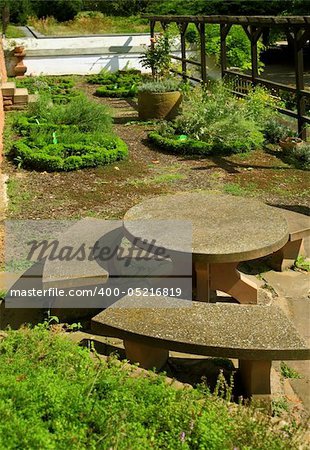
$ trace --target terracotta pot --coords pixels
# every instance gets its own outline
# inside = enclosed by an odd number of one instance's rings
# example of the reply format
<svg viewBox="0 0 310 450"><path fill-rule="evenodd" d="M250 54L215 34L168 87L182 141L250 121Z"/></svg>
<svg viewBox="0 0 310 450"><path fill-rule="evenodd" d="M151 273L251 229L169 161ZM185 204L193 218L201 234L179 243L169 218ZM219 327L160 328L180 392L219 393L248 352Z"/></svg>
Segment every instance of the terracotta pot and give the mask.
<svg viewBox="0 0 310 450"><path fill-rule="evenodd" d="M178 115L179 111L182 101L182 94L178 91L171 92L158 93L148 92L140 92L138 95L138 106L139 118L143 120L156 119L163 119L172 120Z"/></svg>
<svg viewBox="0 0 310 450"><path fill-rule="evenodd" d="M24 54L25 50L24 46L16 46L14 49L14 54Z"/></svg>
<svg viewBox="0 0 310 450"><path fill-rule="evenodd" d="M15 76L23 76L27 70L27 68L23 63L23 61L21 61L17 63L17 64L14 68L14 69Z"/></svg>
<svg viewBox="0 0 310 450"><path fill-rule="evenodd" d="M302 139L294 137L288 137L284 139L279 141L279 144L283 151L290 151L299 146L303 143Z"/></svg>

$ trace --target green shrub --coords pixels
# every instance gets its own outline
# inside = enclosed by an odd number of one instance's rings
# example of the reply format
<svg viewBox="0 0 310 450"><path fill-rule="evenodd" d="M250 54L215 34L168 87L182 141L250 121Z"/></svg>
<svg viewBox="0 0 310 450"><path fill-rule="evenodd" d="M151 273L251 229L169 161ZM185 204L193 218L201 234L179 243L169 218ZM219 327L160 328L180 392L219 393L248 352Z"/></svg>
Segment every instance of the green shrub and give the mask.
<svg viewBox="0 0 310 450"><path fill-rule="evenodd" d="M266 141L272 144L276 144L281 140L285 138L290 136L294 136L296 133L293 132L292 129L280 123L278 117L274 117L276 118L272 118L268 121L266 123L264 127L264 134Z"/></svg>
<svg viewBox="0 0 310 450"><path fill-rule="evenodd" d="M289 158L296 166L301 168L304 169L310 169L310 142L305 142L300 145L296 146L293 150L291 150Z"/></svg>
<svg viewBox="0 0 310 450"><path fill-rule="evenodd" d="M40 122L48 122L57 125L76 125L80 131L88 132L89 131L95 131L110 132L112 123L112 119L107 107L98 103L94 102L82 94L77 97L73 98L71 102L67 104L53 104L49 96L47 95L40 95L37 102L30 104L29 111L29 116L32 116Z"/></svg>
<svg viewBox="0 0 310 450"><path fill-rule="evenodd" d="M212 395L205 389L177 390L166 384L165 378L151 373L147 376L132 377L130 365L124 365L112 358L107 361L93 358L88 349L80 347L63 337L62 333L49 332L42 325L32 330L9 331L8 336L0 341L0 448L9 450L16 449L32 450L37 449L77 450L96 449L142 450L146 449L179 450L191 450L200 449L219 450L236 448L251 450L292 450L300 447L304 438L288 423L273 427L268 416L259 413L253 408L234 405Z"/></svg>
<svg viewBox="0 0 310 450"><path fill-rule="evenodd" d="M142 67L152 70L152 74L156 80L161 79L169 75L169 72L171 64L171 46L172 42L171 37L171 33L169 27L162 33L155 38L151 38L152 43L148 46L146 48L141 59L140 60Z"/></svg>
<svg viewBox="0 0 310 450"><path fill-rule="evenodd" d="M170 78L158 81L152 81L146 82L138 86L138 92L147 92L160 93L171 92L180 90L181 86L180 82Z"/></svg>
<svg viewBox="0 0 310 450"><path fill-rule="evenodd" d="M212 146L215 152L233 153L246 152L252 149L260 147L263 143L264 139L261 131L260 120L257 120L254 113L249 100L239 99L233 95L224 83L211 83L207 91L197 86L185 100L183 103L183 112L175 121L176 134L183 134L193 139L206 142ZM266 110L269 107L265 105Z"/></svg>
<svg viewBox="0 0 310 450"><path fill-rule="evenodd" d="M116 85L102 86L96 89L95 94L96 96L100 97L121 98L128 98L136 96L137 92L137 87L135 84L131 86L128 88L114 84Z"/></svg>
<svg viewBox="0 0 310 450"><path fill-rule="evenodd" d="M42 171L67 171L80 169L90 167L94 167L111 163L115 161L123 159L127 156L128 152L126 144L120 139L116 137L106 138L105 143L97 144L85 144L81 143L71 144L48 144L42 145L32 142L28 139L20 139L13 145L12 152L12 157L24 167Z"/></svg>
<svg viewBox="0 0 310 450"><path fill-rule="evenodd" d="M259 87L250 91L247 97L240 99L233 95L229 84L220 82L211 82L206 90L199 85L184 98L182 113L177 118L172 126L165 123L158 128L154 133L150 133L149 140L170 151L203 154L227 154L245 152L261 147L266 139L272 141L277 138L277 133L283 132L288 133L287 129L280 127L276 120L278 116L274 108L280 104L279 99L270 95L266 89ZM302 150L301 160L306 158L306 151ZM184 136L181 142L179 136Z"/></svg>

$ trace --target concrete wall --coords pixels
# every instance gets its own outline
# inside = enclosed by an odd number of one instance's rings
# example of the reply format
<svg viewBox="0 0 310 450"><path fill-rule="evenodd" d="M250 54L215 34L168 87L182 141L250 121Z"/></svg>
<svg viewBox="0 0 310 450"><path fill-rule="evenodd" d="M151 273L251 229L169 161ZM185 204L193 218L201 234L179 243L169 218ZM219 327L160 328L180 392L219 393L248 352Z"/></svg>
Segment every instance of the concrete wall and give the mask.
<svg viewBox="0 0 310 450"><path fill-rule="evenodd" d="M76 74L88 74L97 73L104 69L115 71L126 67L142 69L139 59L145 47L150 44L150 38L149 34L138 34L136 35L113 35L82 37L64 37L35 39L37 38L6 39L4 42L4 47L6 51L6 56L8 73L11 74L11 68L14 67L14 58L11 54L10 50L16 45L24 45L26 50L26 56L23 63L27 66L26 75L37 75L42 74L49 75Z"/></svg>

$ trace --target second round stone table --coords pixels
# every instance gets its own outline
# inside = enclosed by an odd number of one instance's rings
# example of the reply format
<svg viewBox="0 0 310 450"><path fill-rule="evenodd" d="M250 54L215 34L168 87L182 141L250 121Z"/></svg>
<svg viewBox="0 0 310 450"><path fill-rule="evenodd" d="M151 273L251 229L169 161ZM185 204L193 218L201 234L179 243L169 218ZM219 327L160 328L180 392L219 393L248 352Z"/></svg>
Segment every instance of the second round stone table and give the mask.
<svg viewBox="0 0 310 450"><path fill-rule="evenodd" d="M268 255L282 248L288 239L288 229L286 220L279 210L253 199L217 194L194 192L155 197L142 202L129 210L124 217L124 225L126 236L139 245L139 240L156 241L156 246L164 248L173 252L184 252L185 246L181 238L177 239L177 228L173 240L171 234L158 227L159 221L189 221L192 225L192 238L191 249L186 251L191 251L197 280L197 301L209 301L211 291L220 290L230 295L241 303L257 303L257 285L237 270L238 263L251 260Z"/></svg>

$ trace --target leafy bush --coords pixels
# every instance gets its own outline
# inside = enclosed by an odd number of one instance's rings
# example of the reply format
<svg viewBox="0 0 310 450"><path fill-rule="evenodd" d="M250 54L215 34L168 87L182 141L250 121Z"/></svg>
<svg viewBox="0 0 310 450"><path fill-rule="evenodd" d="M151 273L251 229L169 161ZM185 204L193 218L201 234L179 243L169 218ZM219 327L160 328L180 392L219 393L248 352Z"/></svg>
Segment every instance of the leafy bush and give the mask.
<svg viewBox="0 0 310 450"><path fill-rule="evenodd" d="M300 145L296 146L293 150L292 149L289 156L288 154L288 158L297 166L303 169L310 169L310 142L305 142Z"/></svg>
<svg viewBox="0 0 310 450"><path fill-rule="evenodd" d="M14 145L12 151L12 155L15 160L24 167L37 170L54 171L67 171L80 169L90 167L94 167L111 163L118 160L124 159L128 153L126 144L120 139L116 137L105 138L105 142L100 145L95 143L91 144L78 143L76 144L57 144L39 145L34 143L27 139L20 139Z"/></svg>
<svg viewBox="0 0 310 450"><path fill-rule="evenodd" d="M112 119L107 107L98 103L96 103L89 99L84 95L80 94L78 97L73 98L71 102L67 104L53 104L49 96L40 95L38 101L29 105L29 116L32 116L40 122L48 122L57 125L76 125L80 131L88 132L91 131L95 131L110 132L112 123Z"/></svg>
<svg viewBox="0 0 310 450"><path fill-rule="evenodd" d="M108 0L99 0L95 2L92 0L85 0L85 5L83 6L87 9L94 9L94 7L100 11L108 15L125 16L135 15L139 13L144 11L150 2L150 0L114 0L112 2Z"/></svg>
<svg viewBox="0 0 310 450"><path fill-rule="evenodd" d="M304 436L286 422L284 428L272 426L269 417L259 413L253 408L234 405L212 395L205 389L177 390L165 383L165 378L151 373L147 376L131 376L131 368L111 358L107 361L92 358L88 349L79 347L59 333L46 331L42 325L32 330L9 331L7 337L0 341L0 415L0 447L9 450L20 448L25 450L42 449L75 450L98 449L140 450L144 449L187 450L202 449L219 450L237 448L251 450L292 450L301 446Z"/></svg>
<svg viewBox="0 0 310 450"><path fill-rule="evenodd" d="M159 127L156 132L149 134L150 140L160 146L172 151L202 154L219 153L227 154L245 152L261 147L264 141L264 136L272 138L271 121L278 117L274 109L278 103L278 99L270 95L265 89L258 87L250 92L248 96L243 99L238 98L231 93L230 85L219 82L209 83L208 90L197 86L183 101L183 112L175 121L173 126L166 124ZM194 142L200 143L194 146Z"/></svg>
<svg viewBox="0 0 310 450"><path fill-rule="evenodd" d="M141 59L141 64L144 68L152 70L152 75L156 80L161 79L169 75L169 71L171 63L171 35L168 28L164 33L159 35L155 38L151 38L151 44L146 49Z"/></svg>
<svg viewBox="0 0 310 450"><path fill-rule="evenodd" d="M138 92L145 92L160 93L177 91L181 89L181 83L173 79L171 79L167 78L167 79L155 81L151 81L143 83L138 86Z"/></svg>
<svg viewBox="0 0 310 450"><path fill-rule="evenodd" d="M238 99L231 93L226 85L222 83L214 83L209 86L207 92L198 86L183 103L183 113L176 119L175 123L176 133L187 135L188 137L209 143L213 147L214 151L228 153L233 153L246 152L254 148L259 148L262 144L264 139L254 109L250 104L249 100Z"/></svg>
<svg viewBox="0 0 310 450"><path fill-rule="evenodd" d="M264 129L264 135L267 142L274 144L278 143L281 140L285 138L291 136L293 136L297 133L295 133L288 127L280 123L278 118L276 117L275 117L266 122Z"/></svg>

